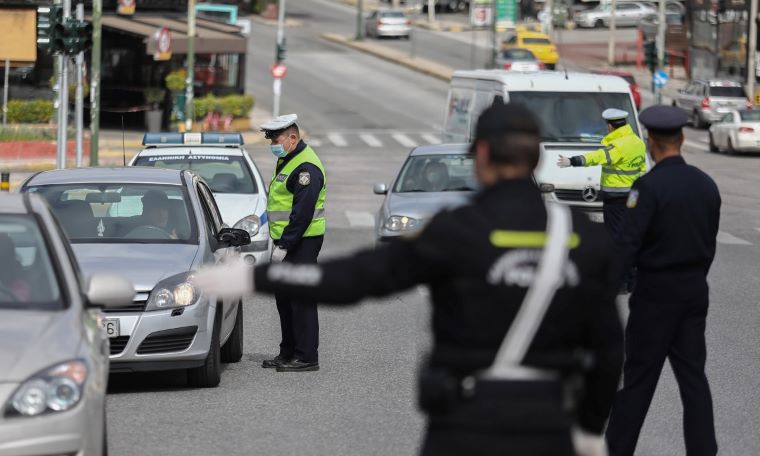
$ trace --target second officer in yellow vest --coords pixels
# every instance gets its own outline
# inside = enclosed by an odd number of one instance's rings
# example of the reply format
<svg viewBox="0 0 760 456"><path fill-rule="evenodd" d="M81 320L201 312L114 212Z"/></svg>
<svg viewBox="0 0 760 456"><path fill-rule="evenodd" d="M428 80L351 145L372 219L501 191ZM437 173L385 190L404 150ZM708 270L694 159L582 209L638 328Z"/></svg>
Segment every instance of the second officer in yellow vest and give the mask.
<svg viewBox="0 0 760 456"><path fill-rule="evenodd" d="M644 143L627 122L628 112L618 109L611 108L606 110L601 115L607 122L609 132L602 140L602 148L585 154L572 157L560 157L557 164L561 167L578 166L602 166L601 187L603 200L604 222L614 240L618 240L622 220L626 210L626 201L633 182L646 172L647 168L646 157L646 147Z"/></svg>
<svg viewBox="0 0 760 456"><path fill-rule="evenodd" d="M326 196L326 176L323 164L312 148L300 139L300 132L296 124L297 115L291 114L278 117L262 125L262 130L271 143L271 151L278 159L269 189L267 212L270 233L275 245L271 261L307 264L317 263L317 258L322 246L325 232L325 220L324 207ZM286 295L274 294L280 318L282 337L279 353L276 357L262 363L263 368L275 368L280 372L314 371L319 369L318 357L319 326L316 302L306 299L292 299Z"/></svg>

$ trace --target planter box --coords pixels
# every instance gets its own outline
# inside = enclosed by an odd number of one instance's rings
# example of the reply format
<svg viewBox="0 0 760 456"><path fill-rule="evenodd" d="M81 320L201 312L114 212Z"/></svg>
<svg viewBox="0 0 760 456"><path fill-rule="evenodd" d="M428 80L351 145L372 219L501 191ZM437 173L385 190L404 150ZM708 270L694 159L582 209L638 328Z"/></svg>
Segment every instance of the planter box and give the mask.
<svg viewBox="0 0 760 456"><path fill-rule="evenodd" d="M32 140L30 141L18 141L0 142L0 161L13 160L17 161L46 160L56 160L56 141ZM67 141L67 157L74 160L76 156L76 147L74 139ZM90 143L89 138L85 138L83 142L83 157L89 157Z"/></svg>
<svg viewBox="0 0 760 456"><path fill-rule="evenodd" d="M251 131L251 118L234 118L228 131L233 132L246 132ZM194 132L199 132L210 131L205 129L205 122L202 120L194 122L192 130ZM179 122L174 124L178 132L186 132L184 122ZM220 125L219 131L224 131L223 125Z"/></svg>

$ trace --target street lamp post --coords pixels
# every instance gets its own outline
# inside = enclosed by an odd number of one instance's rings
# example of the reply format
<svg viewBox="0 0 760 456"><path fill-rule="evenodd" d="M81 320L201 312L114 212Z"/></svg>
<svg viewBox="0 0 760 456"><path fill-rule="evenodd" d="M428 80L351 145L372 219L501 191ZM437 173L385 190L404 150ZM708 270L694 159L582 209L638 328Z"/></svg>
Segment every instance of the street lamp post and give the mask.
<svg viewBox="0 0 760 456"><path fill-rule="evenodd" d="M616 45L615 41L616 37L616 0L612 0L610 8L611 8L610 14L609 33L608 56L608 64L612 66L615 64L615 49Z"/></svg>
<svg viewBox="0 0 760 456"><path fill-rule="evenodd" d="M99 126L100 98L100 79L101 57L102 29L101 19L102 17L102 0L93 0L92 12L93 32L93 46L91 52L91 69L90 100L91 111L90 112L90 128L91 132L90 141L90 166L98 166L98 158Z"/></svg>
<svg viewBox="0 0 760 456"><path fill-rule="evenodd" d="M195 0L188 0L188 26L187 67L186 91L185 110L185 127L186 131L192 131L193 120L194 74L194 62L195 58L194 53L195 44L196 26Z"/></svg>
<svg viewBox="0 0 760 456"><path fill-rule="evenodd" d="M665 12L666 0L659 0L658 23L658 30L656 42L657 46L657 69L664 69L665 46L666 18ZM662 90L658 87L655 92L655 100L656 104L662 104Z"/></svg>
<svg viewBox="0 0 760 456"><path fill-rule="evenodd" d="M758 0L750 0L749 34L747 46L748 46L747 77L747 82L746 91L750 100L754 103L755 87L757 67L756 65L757 41L757 24L756 20L758 13Z"/></svg>
<svg viewBox="0 0 760 456"><path fill-rule="evenodd" d="M278 24L276 40L277 51L276 56L276 63L280 65L282 57L280 53L285 43L284 30L285 11L286 5L286 0L279 0L278 13ZM280 116L280 103L282 82L282 78L275 77L273 83L273 113L274 117Z"/></svg>
<svg viewBox="0 0 760 456"><path fill-rule="evenodd" d="M359 41L363 40L364 36L363 23L364 23L363 18L363 0L357 0L357 13L356 32L355 41Z"/></svg>

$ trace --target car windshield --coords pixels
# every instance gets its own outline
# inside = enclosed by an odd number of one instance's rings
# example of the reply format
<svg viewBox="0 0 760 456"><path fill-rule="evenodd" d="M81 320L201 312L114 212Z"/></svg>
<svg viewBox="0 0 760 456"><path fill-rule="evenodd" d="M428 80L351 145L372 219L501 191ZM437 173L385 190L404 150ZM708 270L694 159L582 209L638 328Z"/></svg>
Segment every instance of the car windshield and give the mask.
<svg viewBox="0 0 760 456"><path fill-rule="evenodd" d="M628 93L570 92L509 92L509 102L522 104L535 114L539 121L542 133L542 141L557 142L600 142L603 137L608 134L607 124L602 117L602 112L609 108L617 108L631 113L635 113ZM636 134L640 134L632 114L629 118L630 124Z"/></svg>
<svg viewBox="0 0 760 456"><path fill-rule="evenodd" d="M733 86L710 86L710 96L717 97L727 97L746 98L745 90L741 87Z"/></svg>
<svg viewBox="0 0 760 456"><path fill-rule="evenodd" d="M533 53L528 50L524 49L513 49L504 51L502 56L506 59L526 61L532 61L536 59Z"/></svg>
<svg viewBox="0 0 760 456"><path fill-rule="evenodd" d="M383 18L398 18L403 19L405 16L403 12L383 12L379 15Z"/></svg>
<svg viewBox="0 0 760 456"><path fill-rule="evenodd" d="M208 184L213 193L228 193L255 194L259 192L255 181L247 164L242 156L211 155L193 154L180 154L176 155L148 156L139 156L133 165L140 166L185 170L191 170L202 177Z"/></svg>
<svg viewBox="0 0 760 456"><path fill-rule="evenodd" d="M97 183L41 186L29 186L29 191L44 195L72 243L197 243L197 229L184 187L176 185L169 185Z"/></svg>
<svg viewBox="0 0 760 456"><path fill-rule="evenodd" d="M525 44L534 44L547 45L551 44L549 40L547 38L533 37L526 37L521 40Z"/></svg>
<svg viewBox="0 0 760 456"><path fill-rule="evenodd" d="M760 121L760 110L752 110L750 111L740 111L741 120L744 121L750 121L754 122L756 121Z"/></svg>
<svg viewBox="0 0 760 456"><path fill-rule="evenodd" d="M394 192L400 193L415 192L472 191L476 189L473 171L473 160L469 155L461 154L454 154L450 155L422 155L410 157L405 164L396 182Z"/></svg>
<svg viewBox="0 0 760 456"><path fill-rule="evenodd" d="M3 263L0 269L0 309L58 310L64 307L58 282L52 266L49 252L34 218L30 216L14 215L0 215L0 257Z"/></svg>

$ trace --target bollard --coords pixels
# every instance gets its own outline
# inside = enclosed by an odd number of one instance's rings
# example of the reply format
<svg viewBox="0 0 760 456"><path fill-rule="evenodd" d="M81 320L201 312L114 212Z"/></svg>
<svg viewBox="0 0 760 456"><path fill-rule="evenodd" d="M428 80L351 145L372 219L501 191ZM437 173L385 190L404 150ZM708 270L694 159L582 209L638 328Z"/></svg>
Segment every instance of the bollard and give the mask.
<svg viewBox="0 0 760 456"><path fill-rule="evenodd" d="M10 188L10 172L4 172L0 173L0 192L9 192Z"/></svg>

